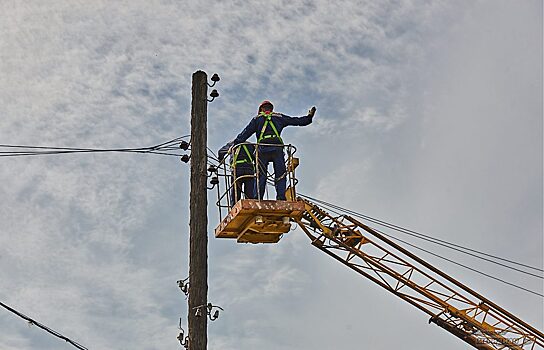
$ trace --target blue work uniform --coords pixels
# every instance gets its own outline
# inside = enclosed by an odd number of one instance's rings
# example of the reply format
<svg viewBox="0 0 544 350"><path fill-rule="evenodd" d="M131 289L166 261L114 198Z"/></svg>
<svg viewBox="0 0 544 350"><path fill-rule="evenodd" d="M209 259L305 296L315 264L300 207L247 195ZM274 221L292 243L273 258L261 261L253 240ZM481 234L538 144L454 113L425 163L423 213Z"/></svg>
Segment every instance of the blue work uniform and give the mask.
<svg viewBox="0 0 544 350"><path fill-rule="evenodd" d="M286 169L283 148L283 141L281 138L281 132L287 126L305 126L312 123L312 116L293 117L278 113L271 113L267 114L262 112L253 118L240 134L232 141L236 144L246 141L251 135L255 134L258 144L272 144L270 145L258 145L258 152L259 174L259 198L262 199L264 195L266 184L266 179L268 164L273 163L275 178L276 200L285 200L286 182Z"/></svg>
<svg viewBox="0 0 544 350"><path fill-rule="evenodd" d="M233 147L234 143L233 140L221 148L218 152L219 158L222 160L226 155L231 147L233 148L231 156L232 180L231 182L230 201L231 206L241 199L242 189L246 199L257 199L256 191L255 158L254 159L255 150L253 145L249 144L237 144Z"/></svg>

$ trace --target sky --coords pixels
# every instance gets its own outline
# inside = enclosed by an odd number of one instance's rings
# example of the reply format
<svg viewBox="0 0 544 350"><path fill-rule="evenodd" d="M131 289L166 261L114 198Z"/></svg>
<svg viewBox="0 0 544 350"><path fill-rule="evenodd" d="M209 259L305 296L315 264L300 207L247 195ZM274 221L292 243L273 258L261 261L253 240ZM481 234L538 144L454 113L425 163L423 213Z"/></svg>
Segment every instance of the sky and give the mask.
<svg viewBox="0 0 544 350"><path fill-rule="evenodd" d="M294 116L305 115L312 105L318 108L312 125L284 130L283 139L297 146L300 159L298 191L431 236L543 268L543 173L542 2L537 0L385 1L139 1L30 1L0 0L0 144L109 148L151 146L190 133L191 75L198 70L220 74L219 98L208 106L208 144L214 151L232 139L253 117L261 100L272 100L277 111ZM189 168L175 157L112 153L0 159L0 300L91 349L181 349L177 341L179 317L186 330L187 304L175 281L188 277L188 232ZM210 350L282 349L470 349L468 345L428 322L427 316L314 248L300 229L290 232L276 245L248 245L212 238L218 219L214 193L209 193L209 301L226 309L208 328ZM417 254L539 329L544 329L543 299L423 253ZM0 310L0 349L71 349L70 345L34 327L5 310ZM542 281L419 241L410 241L442 255L543 294Z"/></svg>

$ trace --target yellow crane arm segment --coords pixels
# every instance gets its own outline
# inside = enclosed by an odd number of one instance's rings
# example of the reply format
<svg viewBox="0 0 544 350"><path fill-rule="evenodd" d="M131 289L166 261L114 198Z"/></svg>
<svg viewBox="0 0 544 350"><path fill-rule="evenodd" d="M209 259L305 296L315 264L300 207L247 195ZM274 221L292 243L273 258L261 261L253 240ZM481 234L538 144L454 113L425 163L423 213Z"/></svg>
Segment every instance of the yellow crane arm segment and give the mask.
<svg viewBox="0 0 544 350"><path fill-rule="evenodd" d="M333 216L308 200L298 198L305 206L305 210L301 217L295 220L311 240L313 245L362 275L429 315L429 321L446 330L476 348L484 350L499 349L527 350L544 349L544 334L494 303L387 238L372 228L347 215Z"/></svg>

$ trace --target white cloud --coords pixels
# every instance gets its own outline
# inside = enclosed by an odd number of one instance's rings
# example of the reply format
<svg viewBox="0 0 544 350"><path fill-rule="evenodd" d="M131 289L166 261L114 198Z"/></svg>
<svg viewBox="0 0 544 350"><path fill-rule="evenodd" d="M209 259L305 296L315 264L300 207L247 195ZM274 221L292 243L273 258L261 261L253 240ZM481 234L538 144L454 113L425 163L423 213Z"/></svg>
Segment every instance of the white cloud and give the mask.
<svg viewBox="0 0 544 350"><path fill-rule="evenodd" d="M285 131L286 138L299 146L302 157L300 190L329 200L423 229L447 222L452 209L464 206L464 194L488 195L496 202L513 202L511 206L470 205L473 224L480 228L497 213L529 208L520 223L529 233L526 239L535 241L535 228L542 227L541 195L535 195L535 183L542 174L533 167L538 154L538 120L521 118L528 127L502 119L492 124L494 116L534 116L534 103L541 101L542 81L534 78L535 56L534 33L542 19L530 17L532 3L512 8L507 1L499 5L416 1L331 3L324 1L284 2L193 1L182 3L165 1L119 2L96 1L75 3L53 2L42 4L2 1L0 29L0 143L93 147L149 146L187 133L191 74L198 69L220 73L220 97L209 106L209 144L215 150L241 130L263 98L273 100L278 110L293 115L303 115L314 103L319 109L313 126ZM0 217L3 223L0 238L0 298L92 349L176 347L175 328L186 307L174 281L186 275L187 233L187 171L178 160L134 155L101 154L45 158L1 159ZM227 308L219 320L210 325L210 349L302 349L350 347L363 331L374 348L403 345L411 333L416 348L436 348L437 339L450 339L443 349L461 346L439 331L430 331L415 310L397 311L394 299L311 249L300 231L289 233L278 245L267 247L235 246L233 242L210 241L210 300ZM0 315L1 348L69 348L13 318ZM450 131L460 125L433 119L435 115L455 117L480 107L471 124L473 132L488 131L485 138L473 136L460 145ZM471 191L444 189L456 164L469 160L473 172L451 175ZM399 319L399 329L409 323L414 329L398 330L401 341L385 336L380 327L392 327L389 317ZM519 172L497 166L496 147L506 152L507 165L518 167ZM498 24L505 28L489 38L487 47L478 46L480 31L493 32ZM385 316L369 326L364 319L368 309ZM210 209L210 230L215 225L215 210ZM343 300L361 299L357 309ZM507 247L496 244L497 253L506 253ZM521 156L510 150L531 149ZM543 260L535 248L533 262ZM476 141L487 142L474 153ZM490 80L495 89L482 90ZM434 176L420 171L432 167ZM500 233L505 243L514 240ZM488 179L499 170L505 174ZM524 308L525 315L539 319ZM522 244L515 256L528 246Z"/></svg>

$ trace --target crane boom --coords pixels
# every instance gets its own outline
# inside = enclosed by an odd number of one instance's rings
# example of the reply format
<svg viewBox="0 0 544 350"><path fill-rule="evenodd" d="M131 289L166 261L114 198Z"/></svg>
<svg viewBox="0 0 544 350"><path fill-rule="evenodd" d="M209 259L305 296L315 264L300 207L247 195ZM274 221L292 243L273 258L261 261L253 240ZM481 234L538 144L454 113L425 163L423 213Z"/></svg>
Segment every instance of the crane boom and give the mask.
<svg viewBox="0 0 544 350"><path fill-rule="evenodd" d="M226 191L222 193L217 187L220 223L215 230L215 237L220 238L236 239L238 243L276 243L290 230L292 221L296 221L316 247L428 315L430 321L477 349L484 350L510 349L515 350L544 350L544 334L496 304L389 239L376 230L348 215L331 215L307 198L296 197L295 185L298 181L295 176L295 169L300 162L293 156L296 150L293 145L280 145L287 151L286 174L289 186L285 194L289 201L279 201L247 198L238 200L235 190L241 177L237 178L232 163L228 168L224 160L213 170L217 173L215 184L219 183L218 176L224 179ZM223 218L222 211L227 210L227 215ZM259 164L257 152L255 164ZM256 182L259 176L254 174Z"/></svg>
<svg viewBox="0 0 544 350"><path fill-rule="evenodd" d="M297 200L304 203L305 210L301 217L295 220L311 240L314 246L336 259L430 316L429 323L434 323L477 349L487 350L498 349L526 350L544 349L544 334L540 331L412 253L387 238L377 231L348 215L333 216L310 201L299 197Z"/></svg>

